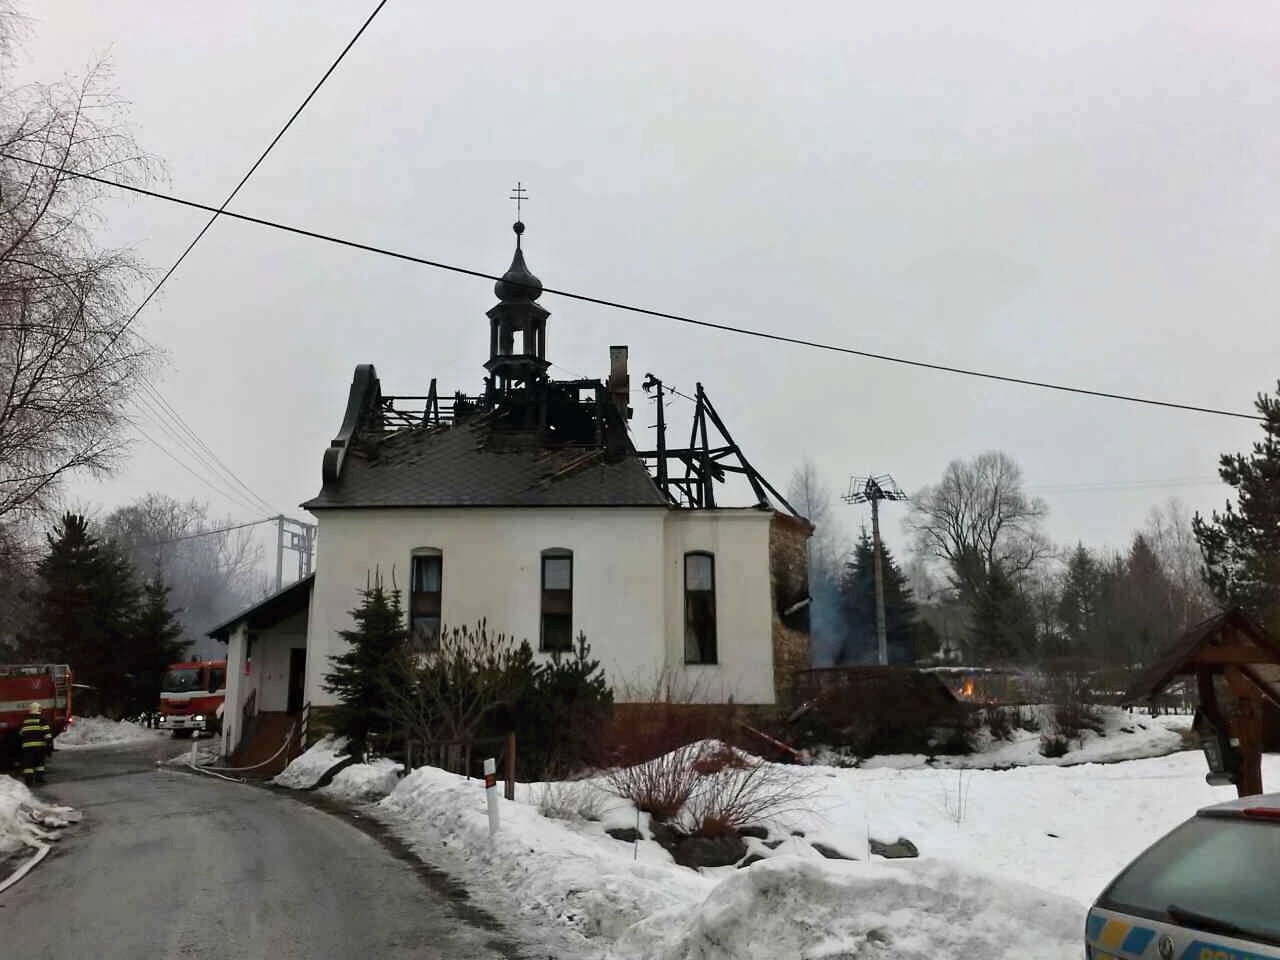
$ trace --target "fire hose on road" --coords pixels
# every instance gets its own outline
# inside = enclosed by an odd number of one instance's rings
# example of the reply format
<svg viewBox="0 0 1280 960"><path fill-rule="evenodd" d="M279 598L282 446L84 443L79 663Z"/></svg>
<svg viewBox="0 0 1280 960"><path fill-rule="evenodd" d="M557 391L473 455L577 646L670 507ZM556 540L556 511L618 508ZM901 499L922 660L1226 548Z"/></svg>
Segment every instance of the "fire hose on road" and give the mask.
<svg viewBox="0 0 1280 960"><path fill-rule="evenodd" d="M211 763L200 763L197 759L197 743L193 741L191 753L185 765L194 771L231 782L247 782L248 778L244 777L229 776L228 774L249 772L263 767L273 762L288 749L298 728L296 722L286 734L281 745L272 755L256 764L236 767L218 766Z"/></svg>

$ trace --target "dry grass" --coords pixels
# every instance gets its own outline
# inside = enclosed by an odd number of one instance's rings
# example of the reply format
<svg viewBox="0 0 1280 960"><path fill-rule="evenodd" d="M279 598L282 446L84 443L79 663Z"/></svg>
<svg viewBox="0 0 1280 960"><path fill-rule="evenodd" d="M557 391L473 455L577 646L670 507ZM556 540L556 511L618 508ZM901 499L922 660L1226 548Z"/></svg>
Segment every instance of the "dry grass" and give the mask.
<svg viewBox="0 0 1280 960"><path fill-rule="evenodd" d="M581 781L547 782L539 798L538 810L544 817L565 820L600 821L605 810L607 796L600 788L589 782Z"/></svg>

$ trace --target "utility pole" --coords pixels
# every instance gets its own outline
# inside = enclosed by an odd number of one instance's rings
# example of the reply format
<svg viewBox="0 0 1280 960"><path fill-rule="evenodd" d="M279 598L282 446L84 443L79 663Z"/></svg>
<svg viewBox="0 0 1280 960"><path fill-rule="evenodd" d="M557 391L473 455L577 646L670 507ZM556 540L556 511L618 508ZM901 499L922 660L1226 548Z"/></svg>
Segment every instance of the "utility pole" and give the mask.
<svg viewBox="0 0 1280 960"><path fill-rule="evenodd" d="M883 475L876 477L852 477L849 492L842 498L848 503L870 503L872 511L873 559L877 628L878 662L882 665L888 665L887 634L882 565L882 548L879 526L879 502L883 500L904 501L909 498L900 490L891 476Z"/></svg>
<svg viewBox="0 0 1280 960"><path fill-rule="evenodd" d="M281 590L283 585L284 532L285 524L287 520L282 514L276 517L277 523L277 554L276 577L276 591Z"/></svg>
<svg viewBox="0 0 1280 960"><path fill-rule="evenodd" d="M656 389L657 432L656 437L657 460L656 469L658 482L665 493L668 478L667 471L665 410L664 389L663 382L650 373L647 373L642 383L642 389L647 395L651 389Z"/></svg>
<svg viewBox="0 0 1280 960"><path fill-rule="evenodd" d="M313 569L315 543L317 526L280 515L275 518L277 525L276 591L283 589L283 570L284 554L286 549L295 551L298 555L298 581L308 575Z"/></svg>

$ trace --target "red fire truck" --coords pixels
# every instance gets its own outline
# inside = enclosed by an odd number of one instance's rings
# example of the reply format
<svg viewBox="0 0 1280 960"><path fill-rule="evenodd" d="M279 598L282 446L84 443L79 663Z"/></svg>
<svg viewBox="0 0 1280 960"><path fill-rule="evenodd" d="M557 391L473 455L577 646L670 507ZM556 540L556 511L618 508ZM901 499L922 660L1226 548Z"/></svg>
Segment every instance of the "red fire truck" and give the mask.
<svg viewBox="0 0 1280 960"><path fill-rule="evenodd" d="M194 661L172 664L166 673L162 683L160 698L160 729L172 730L175 738L188 738L197 730L216 734L221 732L223 707L226 693L226 660L220 661Z"/></svg>
<svg viewBox="0 0 1280 960"><path fill-rule="evenodd" d="M72 671L67 664L0 664L0 770L7 770L18 759L20 752L19 731L32 703L39 703L44 718L55 737L72 723Z"/></svg>

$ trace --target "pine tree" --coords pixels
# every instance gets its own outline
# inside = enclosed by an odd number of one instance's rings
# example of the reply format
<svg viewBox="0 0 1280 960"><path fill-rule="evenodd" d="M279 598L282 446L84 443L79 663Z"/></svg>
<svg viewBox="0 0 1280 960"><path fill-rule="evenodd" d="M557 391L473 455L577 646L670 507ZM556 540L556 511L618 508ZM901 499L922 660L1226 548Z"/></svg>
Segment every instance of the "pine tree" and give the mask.
<svg viewBox="0 0 1280 960"><path fill-rule="evenodd" d="M999 564L993 564L974 603L971 630L974 659L984 662L1006 662L1018 659L1033 648L1035 639L1035 621L1031 605L1009 576Z"/></svg>
<svg viewBox="0 0 1280 960"><path fill-rule="evenodd" d="M1275 397L1258 395L1255 405L1262 418L1263 439L1254 443L1250 454L1223 454L1218 465L1221 479L1236 491L1237 504L1227 503L1223 513L1214 512L1209 521L1197 513L1193 519L1193 530L1204 557L1208 586L1223 607L1238 607L1280 629L1280 382Z"/></svg>
<svg viewBox="0 0 1280 960"><path fill-rule="evenodd" d="M1078 543L1068 562L1057 611L1062 634L1062 642L1059 649L1045 651L1052 656L1081 656L1088 649L1091 632L1096 614L1100 576L1098 561L1082 543Z"/></svg>
<svg viewBox="0 0 1280 960"><path fill-rule="evenodd" d="M555 652L541 663L534 663L527 641L521 648L524 655L514 659L509 668L514 672L528 671L528 681L509 709L497 713L491 735L499 735L509 730L516 732L520 772L527 778L540 780L561 777L582 767L605 762L598 752L600 734L612 715L613 693L600 663L590 655L590 646L584 633L580 632L573 649L568 652Z"/></svg>
<svg viewBox="0 0 1280 960"><path fill-rule="evenodd" d="M1146 536L1139 532L1134 538L1127 556L1121 586L1124 599L1124 624L1125 642L1122 665L1129 666L1149 663L1176 638L1177 627L1174 606L1174 586Z"/></svg>
<svg viewBox="0 0 1280 960"><path fill-rule="evenodd" d="M184 657L188 644L182 640L183 629L176 612L169 607L169 589L158 573L144 584L141 602L137 615L129 648L128 671L131 679L130 690L132 703L129 712L134 714L157 709L161 685L166 668Z"/></svg>
<svg viewBox="0 0 1280 960"><path fill-rule="evenodd" d="M389 728L392 714L388 706L388 686L410 680L402 674L405 664L402 656L408 636L402 605L401 590L385 590L379 576L375 575L373 582L360 591L362 604L351 612L356 628L338 632L348 647L343 653L331 656L335 668L325 676L325 690L338 696L339 702L334 711L334 733L348 738L347 753L361 758L367 748L369 733Z"/></svg>
<svg viewBox="0 0 1280 960"><path fill-rule="evenodd" d="M853 558L846 565L840 588L841 609L845 640L836 660L838 664L876 663L878 658L878 646L874 567L874 549L870 536L864 528L854 551ZM919 621L917 608L907 579L887 548L882 544L882 574L884 591L886 635L889 663L894 664L908 664L914 662L924 629Z"/></svg>
<svg viewBox="0 0 1280 960"><path fill-rule="evenodd" d="M1121 665L1130 659L1129 606L1125 583L1126 563L1124 556L1115 554L1108 558L1101 558L1098 563L1093 616L1089 624L1085 648L1081 654L1107 664Z"/></svg>
<svg viewBox="0 0 1280 960"><path fill-rule="evenodd" d="M71 664L79 680L99 689L105 709L117 715L123 712L127 697L129 648L138 610L139 594L132 566L119 550L93 536L85 516L69 513L63 515L59 531L47 535L48 552L39 564L31 631L23 639L23 657Z"/></svg>

